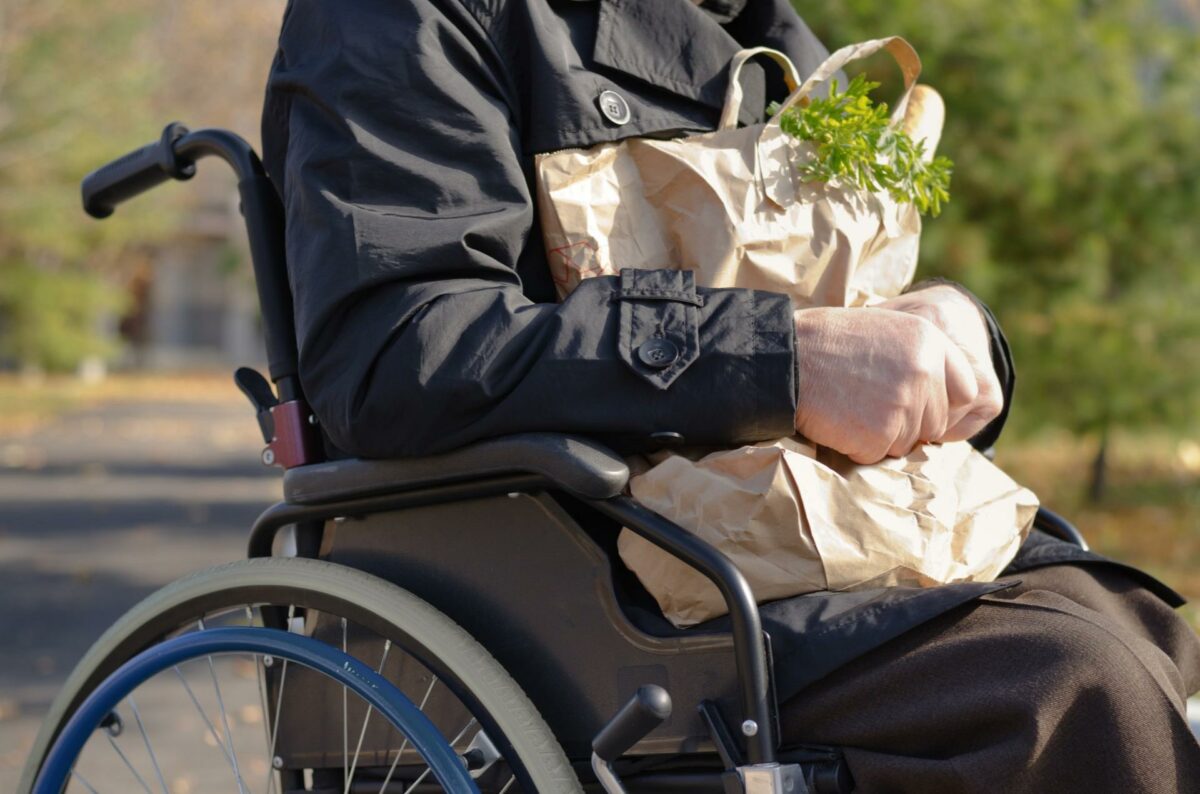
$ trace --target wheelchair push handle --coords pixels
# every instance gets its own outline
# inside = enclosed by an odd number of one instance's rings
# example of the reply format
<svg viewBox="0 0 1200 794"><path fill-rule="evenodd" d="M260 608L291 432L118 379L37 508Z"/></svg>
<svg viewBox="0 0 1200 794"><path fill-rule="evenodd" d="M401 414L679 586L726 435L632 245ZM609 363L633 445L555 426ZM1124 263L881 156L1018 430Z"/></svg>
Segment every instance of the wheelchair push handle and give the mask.
<svg viewBox="0 0 1200 794"><path fill-rule="evenodd" d="M88 174L81 183L84 210L93 218L105 218L113 214L117 205L148 191L171 179L186 180L194 176L196 170L194 162L178 157L175 150L175 144L189 132L185 126L176 122L167 126L158 141L148 144L113 161Z"/></svg>
<svg viewBox="0 0 1200 794"><path fill-rule="evenodd" d="M672 708L671 698L663 688L656 685L646 685L639 688L631 698L609 721L594 738L592 745L593 752L603 761L611 763L621 756L640 740L667 720L670 716Z"/></svg>
<svg viewBox="0 0 1200 794"><path fill-rule="evenodd" d="M117 205L172 179L187 180L195 174L197 161L205 157L214 156L225 161L235 172L262 314L270 377L278 388L278 398L282 403L297 402L293 410L303 421L308 415L297 373L297 351L292 302L285 261L283 208L258 156L246 141L234 133L219 129L190 130L180 122L167 124L159 139L88 174L81 186L84 209L91 217L102 218L112 215Z"/></svg>

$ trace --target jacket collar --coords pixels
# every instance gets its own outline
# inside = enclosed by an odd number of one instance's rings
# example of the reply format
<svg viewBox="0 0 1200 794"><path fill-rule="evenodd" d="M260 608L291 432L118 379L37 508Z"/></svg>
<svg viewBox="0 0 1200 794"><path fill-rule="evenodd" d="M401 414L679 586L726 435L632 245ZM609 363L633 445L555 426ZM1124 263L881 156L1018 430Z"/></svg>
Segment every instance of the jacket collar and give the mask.
<svg viewBox="0 0 1200 794"><path fill-rule="evenodd" d="M630 74L650 84L718 109L723 107L731 59L741 47L706 11L687 0L601 0L593 60L598 64ZM766 102L762 70L756 67L743 69L744 98L741 120L747 124L757 121Z"/></svg>

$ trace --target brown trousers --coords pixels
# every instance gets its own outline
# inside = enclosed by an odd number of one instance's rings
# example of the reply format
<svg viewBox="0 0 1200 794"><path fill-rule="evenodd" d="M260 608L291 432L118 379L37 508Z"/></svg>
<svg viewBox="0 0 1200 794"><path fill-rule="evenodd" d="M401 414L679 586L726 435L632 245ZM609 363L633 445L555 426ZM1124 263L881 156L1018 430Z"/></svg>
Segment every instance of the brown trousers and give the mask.
<svg viewBox="0 0 1200 794"><path fill-rule="evenodd" d="M1190 732L1185 713L1185 697L1200 688L1200 640L1172 609L1116 567L1051 566L1022 573L1020 585L955 609L905 634L805 689L781 707L784 743L819 743L842 747L859 792L989 792L1005 792L1200 792L1200 745Z"/></svg>

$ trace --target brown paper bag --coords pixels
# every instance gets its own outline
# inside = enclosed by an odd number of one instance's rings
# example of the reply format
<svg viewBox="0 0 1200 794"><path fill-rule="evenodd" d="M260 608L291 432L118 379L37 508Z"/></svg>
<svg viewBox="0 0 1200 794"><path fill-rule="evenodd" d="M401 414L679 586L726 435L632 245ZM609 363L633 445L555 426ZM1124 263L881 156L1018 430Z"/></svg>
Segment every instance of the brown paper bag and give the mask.
<svg viewBox="0 0 1200 794"><path fill-rule="evenodd" d="M855 464L840 454L794 437L710 454L695 460L676 454L658 455L649 469L631 479L631 494L641 503L689 529L733 560L746 577L759 602L820 590L845 590L894 585L925 586L949 582L993 580L1016 553L1036 512L1038 499L965 443L920 446L908 456L869 466ZM621 557L656 598L664 614L678 626L691 625L726 613L723 596L703 575L627 529L617 540Z"/></svg>
<svg viewBox="0 0 1200 794"><path fill-rule="evenodd" d="M914 85L921 67L915 52L900 38L888 38L845 47L832 55L801 85L787 56L764 47L742 51L733 59L726 104L718 131L674 140L634 139L538 157L538 198L547 250L560 296L568 294L585 277L617 273L620 268L687 268L703 286L764 289L788 294L796 307L869 305L899 294L910 283L916 266L921 218L913 205L837 183L801 183L795 167L813 152L780 130L778 114L765 124L736 128L741 92L736 74L750 57L767 54L784 67L791 93L783 108L799 103L850 61L887 49L902 67L906 87L891 120L925 141L930 158L941 128L942 106L936 92ZM864 467L797 437L709 454L660 454L630 479L631 493L642 503L697 534L726 554L745 574L759 602L817 590L992 580L1015 555L1033 520L1038 500L965 443L922 446L906 457ZM677 626L690 625L725 613L725 605L714 586L690 568L626 530L617 543L622 557Z"/></svg>
<svg viewBox="0 0 1200 794"><path fill-rule="evenodd" d="M794 68L783 54L763 47L742 51L734 58L725 112L718 131L672 140L636 139L537 156L539 214L551 269L561 298L585 277L616 274L620 268L686 268L695 271L698 285L760 289L789 294L796 306L860 306L897 294L912 281L921 226L919 213L911 203L897 203L886 192L870 193L836 183L800 183L795 166L811 155L811 145L796 141L780 129L778 114L765 124L742 128L735 127L742 96L736 74L750 57L766 54L783 64L792 93L783 108L799 103L847 63L886 48L903 67L906 89L893 114L893 123L901 124L920 69L915 51L899 37L867 42L837 51L798 89Z"/></svg>

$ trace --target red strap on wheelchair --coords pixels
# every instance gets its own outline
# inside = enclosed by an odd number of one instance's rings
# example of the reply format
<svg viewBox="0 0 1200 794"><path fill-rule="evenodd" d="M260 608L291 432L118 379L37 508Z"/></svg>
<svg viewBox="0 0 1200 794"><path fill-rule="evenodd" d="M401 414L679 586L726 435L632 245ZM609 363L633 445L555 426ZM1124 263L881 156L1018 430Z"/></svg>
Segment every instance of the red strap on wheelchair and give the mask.
<svg viewBox="0 0 1200 794"><path fill-rule="evenodd" d="M323 445L311 411L306 403L300 399L273 405L270 410L274 426L274 437L264 450L262 456L264 464L280 466L284 469L324 461Z"/></svg>

